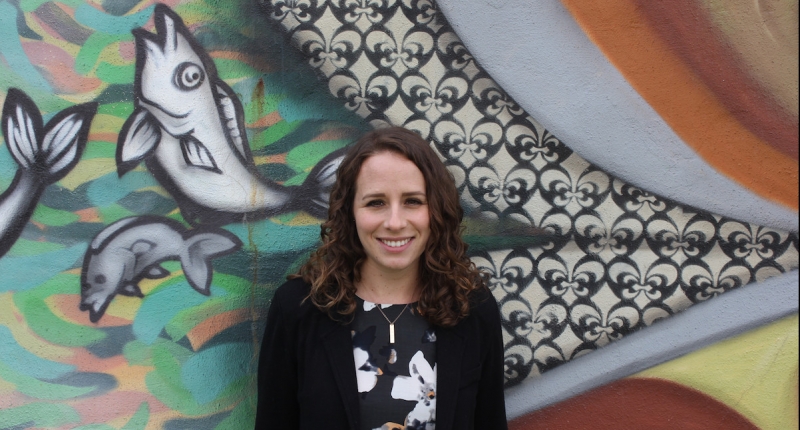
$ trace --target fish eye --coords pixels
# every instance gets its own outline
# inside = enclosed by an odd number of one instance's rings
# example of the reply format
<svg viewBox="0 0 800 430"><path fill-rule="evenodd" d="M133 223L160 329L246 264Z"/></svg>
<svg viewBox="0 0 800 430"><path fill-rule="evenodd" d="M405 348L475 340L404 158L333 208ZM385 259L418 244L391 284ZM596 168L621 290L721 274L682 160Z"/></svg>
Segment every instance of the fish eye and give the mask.
<svg viewBox="0 0 800 430"><path fill-rule="evenodd" d="M99 274L94 278L95 283L99 284L103 284L106 282L106 278L104 275L100 274Z"/></svg>
<svg viewBox="0 0 800 430"><path fill-rule="evenodd" d="M173 77L174 83L179 89L186 91L194 89L201 85L204 80L205 76L203 69L195 63L187 62L183 62L176 69Z"/></svg>

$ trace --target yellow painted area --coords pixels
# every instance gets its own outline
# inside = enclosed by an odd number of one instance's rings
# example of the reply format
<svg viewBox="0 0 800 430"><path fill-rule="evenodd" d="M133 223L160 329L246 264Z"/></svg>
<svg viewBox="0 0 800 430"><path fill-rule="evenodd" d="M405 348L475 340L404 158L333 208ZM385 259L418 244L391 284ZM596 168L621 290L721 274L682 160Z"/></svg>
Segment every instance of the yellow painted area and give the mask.
<svg viewBox="0 0 800 430"><path fill-rule="evenodd" d="M4 380L0 378L0 396L2 396L7 395L16 391L16 387L15 385Z"/></svg>
<svg viewBox="0 0 800 430"><path fill-rule="evenodd" d="M142 299L143 298L120 295L116 295L107 309L105 313L109 315L132 321L133 321L141 305ZM139 285L141 286L142 282L140 281Z"/></svg>
<svg viewBox="0 0 800 430"><path fill-rule="evenodd" d="M121 118L113 115L97 113L94 118L90 129L91 133L108 133L117 134L124 124L125 118Z"/></svg>
<svg viewBox="0 0 800 430"><path fill-rule="evenodd" d="M82 169L74 169L58 183L71 191L73 191L79 186L112 172L116 172L116 161L112 158L93 158L95 159L84 160L80 161Z"/></svg>
<svg viewBox="0 0 800 430"><path fill-rule="evenodd" d="M798 429L798 325L800 320L797 314L721 342L634 375L634 377L651 377L669 380L697 389L733 408L763 430Z"/></svg>

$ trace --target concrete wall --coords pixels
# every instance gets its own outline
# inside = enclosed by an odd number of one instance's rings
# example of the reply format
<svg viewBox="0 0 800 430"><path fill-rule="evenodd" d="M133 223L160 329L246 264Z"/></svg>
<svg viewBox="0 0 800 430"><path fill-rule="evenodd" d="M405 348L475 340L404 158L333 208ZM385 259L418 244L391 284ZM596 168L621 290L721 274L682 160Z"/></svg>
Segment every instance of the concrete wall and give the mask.
<svg viewBox="0 0 800 430"><path fill-rule="evenodd" d="M390 123L415 129L430 141L456 178L467 213L466 234L475 263L488 272L503 315L510 417L517 417L797 311L797 151L780 133L763 138L764 123L741 114L736 99L716 97L732 119L697 127L672 116L681 101L643 90L642 71L626 72L625 64L647 63L637 52L601 44L608 27L577 5L541 2L537 9L511 3L501 8L486 1L437 5L421 0L369 2L325 1L171 1L164 6L122 0L54 2L20 0L0 3L0 93L3 103L0 184L0 428L248 428L253 420L258 343L271 293L316 245L331 172L348 143L368 128ZM789 185L772 193L776 180L730 174L726 158L709 160L693 132L724 133L737 124L756 137L756 154L773 150L779 155L752 163ZM795 64L794 86L764 86L762 101L742 108L760 118L797 92ZM536 71L529 58L557 61L567 49L594 62ZM562 79L585 69L603 70L614 85L593 79L591 92ZM522 23L525 16L544 18L551 12L549 33ZM767 365L777 381L796 381L796 373ZM702 62L675 55L692 72L706 77ZM534 76L543 89L519 85ZM778 334L769 331L756 336L768 342ZM666 51L692 43L666 42ZM784 82L765 71L764 82ZM547 383L567 390L538 390ZM797 51L796 37L782 42ZM674 376L675 383L703 390ZM761 422L739 409L745 421Z"/></svg>

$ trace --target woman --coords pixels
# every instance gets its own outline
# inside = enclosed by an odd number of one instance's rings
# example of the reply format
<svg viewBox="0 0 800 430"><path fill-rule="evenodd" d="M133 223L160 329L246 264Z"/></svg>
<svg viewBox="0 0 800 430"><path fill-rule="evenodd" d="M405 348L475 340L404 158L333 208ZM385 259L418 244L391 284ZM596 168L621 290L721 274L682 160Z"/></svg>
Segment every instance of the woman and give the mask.
<svg viewBox="0 0 800 430"><path fill-rule="evenodd" d="M321 227L322 245L292 279L276 290L268 315L259 364L257 429L506 429L503 389L503 350L499 310L476 268L465 255L467 246L459 236L462 213L454 180L423 138L404 128L387 128L366 133L350 150L338 170L337 179L330 196L328 220Z"/></svg>

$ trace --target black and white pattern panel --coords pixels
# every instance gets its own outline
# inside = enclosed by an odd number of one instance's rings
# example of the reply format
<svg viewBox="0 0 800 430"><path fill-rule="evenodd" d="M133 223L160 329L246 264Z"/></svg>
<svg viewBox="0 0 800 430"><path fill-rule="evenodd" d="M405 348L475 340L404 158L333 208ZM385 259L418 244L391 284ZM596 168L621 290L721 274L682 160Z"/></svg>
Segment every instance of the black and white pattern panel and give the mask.
<svg viewBox="0 0 800 430"><path fill-rule="evenodd" d="M518 222L554 233L546 245L485 251L473 256L474 263L491 274L491 288L500 305L504 321L506 353L506 377L509 385L539 374L680 311L729 290L798 268L798 235L738 221L689 208L620 181L581 158L527 114L480 68L431 0L262 0L263 10L278 24L327 84L331 94L374 126L401 125L419 132L431 142L457 180L466 211L488 223Z"/></svg>

